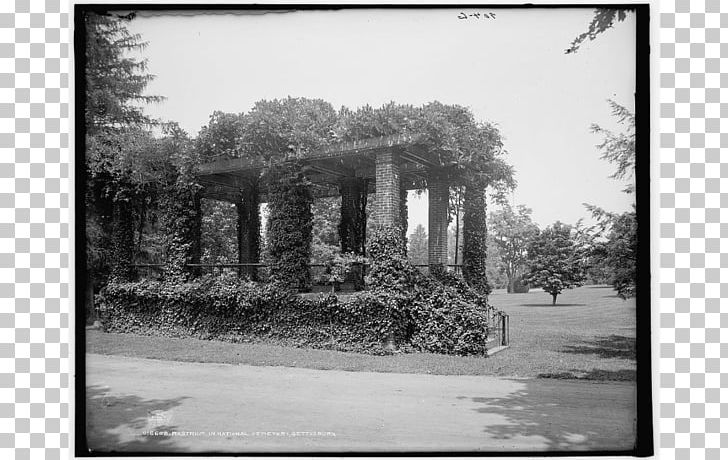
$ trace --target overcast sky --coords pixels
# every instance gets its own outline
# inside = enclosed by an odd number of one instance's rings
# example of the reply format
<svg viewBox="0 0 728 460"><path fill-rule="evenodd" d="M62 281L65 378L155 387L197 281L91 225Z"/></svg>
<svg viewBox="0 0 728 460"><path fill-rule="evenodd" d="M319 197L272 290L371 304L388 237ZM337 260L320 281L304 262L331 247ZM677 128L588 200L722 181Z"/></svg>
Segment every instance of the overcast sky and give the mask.
<svg viewBox="0 0 728 460"><path fill-rule="evenodd" d="M433 100L470 107L478 119L497 124L503 134L509 162L515 167L518 185L512 201L532 207L534 220L542 227L558 220L571 224L588 215L581 203L588 202L616 212L630 209L634 197L621 192L625 185L608 177L616 168L600 158L596 145L601 139L588 131L592 122L617 129L606 100L611 98L633 110L635 81L635 28L634 15L580 48L579 53L566 55L564 50L575 36L584 31L594 12L589 9L494 9L495 19L476 18L458 19L459 13L490 13L487 9L362 10L331 12L299 12L249 15L221 14L138 16L129 27L150 43L143 53L155 78L147 93L166 96L166 101L146 107L149 115L177 122L193 136L207 122L212 111L247 112L257 100L288 97L323 98L336 107L379 106L389 101L419 105ZM410 232L419 223L427 226L426 199L413 199L410 204Z"/></svg>

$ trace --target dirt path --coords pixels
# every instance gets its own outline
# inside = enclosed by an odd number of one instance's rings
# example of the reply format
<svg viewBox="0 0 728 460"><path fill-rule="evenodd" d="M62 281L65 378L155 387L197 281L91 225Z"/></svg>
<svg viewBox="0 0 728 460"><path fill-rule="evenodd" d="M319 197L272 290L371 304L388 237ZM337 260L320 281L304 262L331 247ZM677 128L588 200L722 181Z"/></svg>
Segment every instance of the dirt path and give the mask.
<svg viewBox="0 0 728 460"><path fill-rule="evenodd" d="M89 354L87 358L87 433L89 446L96 451L181 452L352 451L460 451L631 449L634 441L635 389L633 384L524 379L477 376L448 376L332 371L279 367L189 363Z"/></svg>

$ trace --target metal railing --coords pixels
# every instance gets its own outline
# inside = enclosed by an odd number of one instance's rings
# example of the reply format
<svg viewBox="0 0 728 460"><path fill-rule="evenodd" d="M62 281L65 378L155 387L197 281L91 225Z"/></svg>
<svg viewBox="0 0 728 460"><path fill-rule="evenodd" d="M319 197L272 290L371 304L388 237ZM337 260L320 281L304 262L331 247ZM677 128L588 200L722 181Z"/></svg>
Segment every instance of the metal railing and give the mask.
<svg viewBox="0 0 728 460"><path fill-rule="evenodd" d="M188 267L193 267L203 274L215 274L220 275L230 272L234 272L239 275L250 275L254 269L258 279L267 279L268 265L263 263L196 263L194 264L187 264ZM132 264L132 267L136 268L139 274L151 278L159 278L162 276L165 264L160 263L150 264ZM316 279L323 274L327 264L309 264L312 278ZM368 265L355 262L351 264L356 268L352 271L355 275L363 280ZM447 270L459 275L462 270L462 264L446 264ZM426 264L412 264L417 268L424 273L429 273L430 265Z"/></svg>
<svg viewBox="0 0 728 460"><path fill-rule="evenodd" d="M504 347L509 346L510 342L509 329L509 315L501 311L493 309L490 315L489 322L489 332L494 340L492 342L489 348Z"/></svg>

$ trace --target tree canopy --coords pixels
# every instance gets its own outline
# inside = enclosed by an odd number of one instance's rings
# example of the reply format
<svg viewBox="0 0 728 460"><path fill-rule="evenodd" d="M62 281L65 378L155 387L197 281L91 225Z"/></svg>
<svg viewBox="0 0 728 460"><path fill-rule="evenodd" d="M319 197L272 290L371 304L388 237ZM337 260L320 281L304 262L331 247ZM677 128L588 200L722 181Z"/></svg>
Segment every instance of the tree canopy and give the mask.
<svg viewBox="0 0 728 460"><path fill-rule="evenodd" d="M140 35L130 33L125 24L134 17L134 13L124 16L88 12L84 15L86 39L86 67L85 71L86 89L85 119L87 133L93 134L100 130L138 128L152 124L153 120L143 113L141 104L161 101L163 97L145 95L144 90L154 76L147 73L147 61L128 56L128 52L142 50L146 45Z"/></svg>
<svg viewBox="0 0 728 460"><path fill-rule="evenodd" d="M515 210L508 204L504 203L500 210L491 213L489 221L490 233L498 249L501 265L508 279L508 292L513 292L513 286L519 275L523 273L527 260L527 248L532 239L538 234L538 227L531 219L532 210L522 205L517 206Z"/></svg>

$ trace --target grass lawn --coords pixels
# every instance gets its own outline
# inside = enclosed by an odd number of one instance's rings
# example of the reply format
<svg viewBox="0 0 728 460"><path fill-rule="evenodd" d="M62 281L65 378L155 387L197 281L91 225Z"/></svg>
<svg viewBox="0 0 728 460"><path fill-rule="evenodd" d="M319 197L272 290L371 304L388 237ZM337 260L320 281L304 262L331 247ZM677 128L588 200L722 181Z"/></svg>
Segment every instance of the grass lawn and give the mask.
<svg viewBox="0 0 728 460"><path fill-rule="evenodd" d="M510 329L511 347L489 358L451 356L423 353L378 356L261 344L235 344L225 342L106 333L87 329L86 352L168 360L299 367L321 369L454 375L492 375L529 377L578 378L594 380L635 380L635 299L622 301L609 286L584 286L559 295L556 306L551 306L551 297L538 288L526 294L507 294L500 290L490 295L491 304L510 315Z"/></svg>

